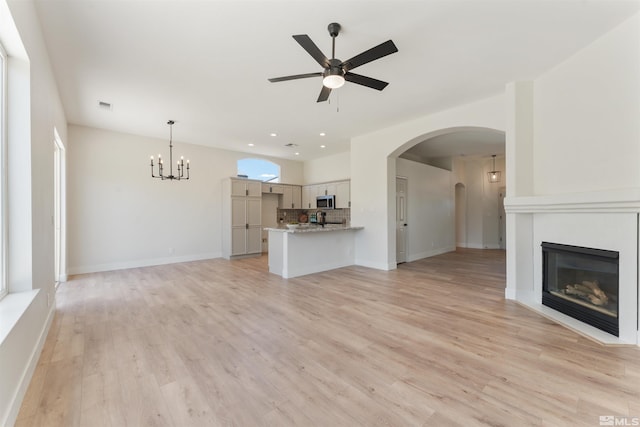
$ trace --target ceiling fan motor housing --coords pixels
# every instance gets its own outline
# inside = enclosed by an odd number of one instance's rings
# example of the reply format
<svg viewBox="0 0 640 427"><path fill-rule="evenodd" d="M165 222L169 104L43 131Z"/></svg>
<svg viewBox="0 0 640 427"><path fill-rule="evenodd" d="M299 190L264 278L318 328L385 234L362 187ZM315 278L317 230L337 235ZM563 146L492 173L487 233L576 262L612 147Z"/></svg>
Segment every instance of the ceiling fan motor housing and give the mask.
<svg viewBox="0 0 640 427"><path fill-rule="evenodd" d="M344 71L341 65L342 65L341 61L337 59L329 59L329 63L328 66L323 73L323 77L325 77L329 75L335 75L344 76Z"/></svg>
<svg viewBox="0 0 640 427"><path fill-rule="evenodd" d="M331 37L337 37L341 29L341 28L340 24L336 23L330 23L328 26L328 30Z"/></svg>

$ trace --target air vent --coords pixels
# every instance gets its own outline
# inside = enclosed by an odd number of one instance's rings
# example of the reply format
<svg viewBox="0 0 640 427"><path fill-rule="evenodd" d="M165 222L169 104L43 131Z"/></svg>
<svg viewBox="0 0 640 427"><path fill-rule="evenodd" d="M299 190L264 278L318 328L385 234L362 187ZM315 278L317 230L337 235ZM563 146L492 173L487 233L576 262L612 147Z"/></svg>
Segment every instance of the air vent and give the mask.
<svg viewBox="0 0 640 427"><path fill-rule="evenodd" d="M98 106L100 109L112 111L112 104L107 102L102 101L98 101Z"/></svg>
<svg viewBox="0 0 640 427"><path fill-rule="evenodd" d="M287 143L289 144L285 144L285 147L289 147L294 148L292 147L297 147L300 145L293 143Z"/></svg>

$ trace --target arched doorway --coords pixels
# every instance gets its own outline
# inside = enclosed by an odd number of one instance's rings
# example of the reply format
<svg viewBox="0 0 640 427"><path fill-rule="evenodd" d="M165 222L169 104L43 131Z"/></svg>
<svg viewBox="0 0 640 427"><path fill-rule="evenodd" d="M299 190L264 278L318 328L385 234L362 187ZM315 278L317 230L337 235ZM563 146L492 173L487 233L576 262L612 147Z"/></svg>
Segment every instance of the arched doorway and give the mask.
<svg viewBox="0 0 640 427"><path fill-rule="evenodd" d="M356 237L356 264L385 270L396 269L396 248L395 177L402 174L397 171L397 162L400 155L412 147L432 137L462 130L482 130L504 133L505 125L505 100L503 95L492 97L403 123L374 132L351 138L350 158L352 206L351 221L363 227ZM455 246L455 227L453 215L454 193L455 182L464 182L469 193L469 187L464 179L460 179L447 182L447 190L450 194L450 200L439 205L451 212L449 233L451 245ZM411 184L411 188L419 188ZM409 211L409 218L413 217Z"/></svg>
<svg viewBox="0 0 640 427"><path fill-rule="evenodd" d="M405 176L414 184L411 197L413 201L408 212L410 217L420 219L411 222L410 233L412 243L405 254L400 249L401 239L396 239L396 264L403 261L397 256L404 254L408 260L415 260L453 251L458 247L467 248L499 248L498 211L496 203L497 185L488 183L486 171L491 170L491 162L486 162L495 154L500 156L494 169L504 170L503 156L505 144L505 133L495 129L476 127L457 127L434 131L417 138L405 145L406 149L389 160L395 163L395 176ZM397 200L398 185L395 194Z"/></svg>

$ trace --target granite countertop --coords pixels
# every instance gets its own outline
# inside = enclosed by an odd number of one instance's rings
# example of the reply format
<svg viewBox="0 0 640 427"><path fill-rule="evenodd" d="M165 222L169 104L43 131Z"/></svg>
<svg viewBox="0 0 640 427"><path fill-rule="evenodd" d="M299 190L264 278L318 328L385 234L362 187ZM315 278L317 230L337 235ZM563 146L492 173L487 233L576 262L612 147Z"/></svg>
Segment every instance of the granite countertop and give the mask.
<svg viewBox="0 0 640 427"><path fill-rule="evenodd" d="M267 231L294 233L296 234L303 233L328 232L333 231L358 230L363 229L363 226L355 226L339 224L327 224L323 227L319 225L313 224L305 224L293 229L289 229L286 225L279 226L275 228L263 228Z"/></svg>

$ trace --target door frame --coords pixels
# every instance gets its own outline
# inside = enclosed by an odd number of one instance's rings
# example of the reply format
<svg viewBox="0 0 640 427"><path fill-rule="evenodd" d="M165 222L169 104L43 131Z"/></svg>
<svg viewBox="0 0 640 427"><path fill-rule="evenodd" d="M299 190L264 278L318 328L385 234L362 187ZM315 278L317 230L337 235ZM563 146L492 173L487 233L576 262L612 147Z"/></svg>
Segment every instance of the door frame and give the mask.
<svg viewBox="0 0 640 427"><path fill-rule="evenodd" d="M408 216L408 178L403 176L396 176L396 210L395 214L396 220L396 265L402 263L407 262L408 256L408 236L407 232ZM398 255L400 246L398 236L399 227L398 226L398 194L397 189L399 180L403 180L405 183L405 190L404 205L405 217L403 223L404 225L402 230L404 237L404 259L399 259Z"/></svg>
<svg viewBox="0 0 640 427"><path fill-rule="evenodd" d="M53 214L54 238L54 278L56 289L60 282L67 282L66 255L66 151L63 143L56 128L54 127L54 199Z"/></svg>

